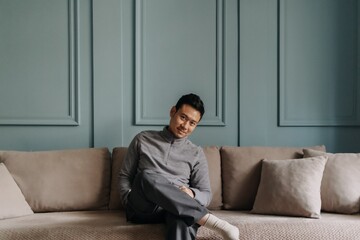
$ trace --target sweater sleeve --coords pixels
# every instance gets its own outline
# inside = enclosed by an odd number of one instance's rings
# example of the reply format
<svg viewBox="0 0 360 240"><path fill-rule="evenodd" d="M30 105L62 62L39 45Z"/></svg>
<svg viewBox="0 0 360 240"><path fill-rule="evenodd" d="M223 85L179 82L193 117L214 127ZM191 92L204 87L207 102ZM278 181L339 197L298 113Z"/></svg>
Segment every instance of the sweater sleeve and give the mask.
<svg viewBox="0 0 360 240"><path fill-rule="evenodd" d="M194 198L202 205L207 207L210 203L212 196L210 184L208 166L206 158L204 153L201 147L199 147L198 154L198 160L195 165L192 172L190 180L190 189L194 192L195 196Z"/></svg>
<svg viewBox="0 0 360 240"><path fill-rule="evenodd" d="M133 180L135 177L137 170L139 158L138 145L138 136L136 136L129 145L128 150L123 162L120 170L118 174L118 188L120 195L121 200L123 205L125 206L127 202L127 198L129 193L130 193Z"/></svg>

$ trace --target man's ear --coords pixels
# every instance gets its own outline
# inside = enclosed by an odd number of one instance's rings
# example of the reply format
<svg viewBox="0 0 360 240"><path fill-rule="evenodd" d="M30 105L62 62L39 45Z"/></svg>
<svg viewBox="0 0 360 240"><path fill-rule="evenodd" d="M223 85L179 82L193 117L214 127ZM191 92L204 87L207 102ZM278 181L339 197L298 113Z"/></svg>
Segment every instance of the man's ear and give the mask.
<svg viewBox="0 0 360 240"><path fill-rule="evenodd" d="M170 117L173 117L175 115L176 111L177 111L175 106L173 106L170 111Z"/></svg>

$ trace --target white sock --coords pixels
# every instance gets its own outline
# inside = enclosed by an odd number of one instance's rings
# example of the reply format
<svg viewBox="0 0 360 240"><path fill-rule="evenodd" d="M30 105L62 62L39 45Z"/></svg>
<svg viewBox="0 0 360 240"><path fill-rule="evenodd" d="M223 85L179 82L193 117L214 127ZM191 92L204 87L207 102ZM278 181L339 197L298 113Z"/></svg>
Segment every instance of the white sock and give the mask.
<svg viewBox="0 0 360 240"><path fill-rule="evenodd" d="M204 225L204 227L208 228L215 231L221 235L225 240L239 240L239 229L224 220L220 219L215 216L211 214L209 214L209 216Z"/></svg>

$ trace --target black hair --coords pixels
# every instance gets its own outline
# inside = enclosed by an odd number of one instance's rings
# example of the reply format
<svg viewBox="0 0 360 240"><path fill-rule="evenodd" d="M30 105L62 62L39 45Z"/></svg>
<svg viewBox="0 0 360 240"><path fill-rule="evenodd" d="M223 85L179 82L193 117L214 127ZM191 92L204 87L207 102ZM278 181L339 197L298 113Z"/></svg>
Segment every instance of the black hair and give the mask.
<svg viewBox="0 0 360 240"><path fill-rule="evenodd" d="M195 109L200 112L200 119L201 119L205 112L203 101L201 99L198 95L191 93L190 94L184 95L179 99L175 107L177 112L184 104L185 104L189 105Z"/></svg>

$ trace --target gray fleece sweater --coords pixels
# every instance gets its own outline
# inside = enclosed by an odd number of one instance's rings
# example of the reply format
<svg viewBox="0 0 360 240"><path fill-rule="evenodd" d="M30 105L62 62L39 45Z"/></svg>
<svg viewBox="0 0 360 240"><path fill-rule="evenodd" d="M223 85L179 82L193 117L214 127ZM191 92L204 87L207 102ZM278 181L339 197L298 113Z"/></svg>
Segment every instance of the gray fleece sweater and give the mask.
<svg viewBox="0 0 360 240"><path fill-rule="evenodd" d="M136 136L129 145L127 154L125 158L121 169L118 175L118 186L123 205L126 205L128 195L131 190L132 182L138 172L145 171L151 171L164 176L173 184L178 187L183 185L191 188L195 195L195 199L203 206L208 206L211 199L211 193L208 169L206 158L204 153L201 147L194 145L191 141L186 138L177 139L165 127L162 131L143 131Z"/></svg>

